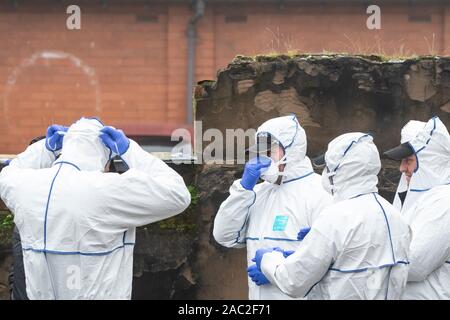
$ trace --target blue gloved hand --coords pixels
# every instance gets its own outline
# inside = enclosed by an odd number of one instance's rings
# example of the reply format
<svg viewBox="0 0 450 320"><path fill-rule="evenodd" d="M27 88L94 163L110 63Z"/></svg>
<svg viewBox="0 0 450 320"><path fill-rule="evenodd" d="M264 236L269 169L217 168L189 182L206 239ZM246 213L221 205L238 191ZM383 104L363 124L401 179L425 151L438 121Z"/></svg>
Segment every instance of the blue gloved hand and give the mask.
<svg viewBox="0 0 450 320"><path fill-rule="evenodd" d="M241 181L241 185L247 190L252 190L256 184L261 174L261 169L269 167L271 163L271 159L267 157L257 157L251 159L246 163Z"/></svg>
<svg viewBox="0 0 450 320"><path fill-rule="evenodd" d="M56 151L60 150L62 148L63 140L64 135L63 132L67 132L68 128L68 127L63 126L54 124L48 127L46 135L46 140L45 145L48 150L53 152Z"/></svg>
<svg viewBox="0 0 450 320"><path fill-rule="evenodd" d="M99 131L101 131L100 138L107 148L108 148L114 153L118 155L122 155L128 150L130 143L129 139L125 135L122 130L119 130L112 127L106 126Z"/></svg>
<svg viewBox="0 0 450 320"><path fill-rule="evenodd" d="M286 250L288 251L283 251L283 254L285 258L286 258L293 254L294 253L296 252L293 250Z"/></svg>
<svg viewBox="0 0 450 320"><path fill-rule="evenodd" d="M265 276L258 268L256 264L253 265L247 268L248 275L251 279L257 286L268 284L271 282L265 277Z"/></svg>
<svg viewBox="0 0 450 320"><path fill-rule="evenodd" d="M277 251L283 253L284 258L286 258L295 252L294 250L286 250L286 251L278 247L273 248L274 251Z"/></svg>
<svg viewBox="0 0 450 320"><path fill-rule="evenodd" d="M310 227L308 227L304 228L300 229L300 230L297 237L298 240L302 241L307 234L308 234L311 229Z"/></svg>
<svg viewBox="0 0 450 320"><path fill-rule="evenodd" d="M261 248L256 251L255 256L252 260L254 262L255 262L259 270L261 270L260 265L261 265L261 261L263 257L263 255L269 252L271 252L275 250L272 248Z"/></svg>

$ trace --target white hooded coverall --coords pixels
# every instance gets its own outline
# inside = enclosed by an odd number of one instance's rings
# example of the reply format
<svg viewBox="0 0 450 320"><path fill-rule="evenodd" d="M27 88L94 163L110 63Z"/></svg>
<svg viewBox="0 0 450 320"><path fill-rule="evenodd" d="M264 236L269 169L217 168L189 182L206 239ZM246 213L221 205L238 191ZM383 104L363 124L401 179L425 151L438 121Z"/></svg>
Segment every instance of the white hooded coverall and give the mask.
<svg viewBox="0 0 450 320"><path fill-rule="evenodd" d="M131 299L133 252L136 228L181 213L190 204L190 195L181 176L160 160L147 153L131 139L129 149L121 156L130 169L122 174L103 172L110 153L100 140L99 131L103 126L98 120L82 118L70 127L64 138L61 156L55 161L55 155L45 148L45 139L30 146L0 172L0 195L7 206L14 214L14 220L20 232L22 242L27 291L29 299Z"/></svg>
<svg viewBox="0 0 450 320"><path fill-rule="evenodd" d="M261 270L271 283L275 284L285 293L295 297L306 296L310 299L399 299L406 283L408 270L408 251L410 240L410 229L397 210L377 193L378 173L381 167L378 151L372 140L372 136L359 133L349 133L338 137L330 142L325 158L329 174L325 168L323 176L325 188L333 191L336 202L324 209L303 241L301 248L285 259L280 252L274 251L264 255L261 264ZM333 184L328 184L328 176L332 176Z"/></svg>
<svg viewBox="0 0 450 320"><path fill-rule="evenodd" d="M399 208L412 229L412 239L410 249L410 267L407 284L402 299L450 299L450 147L450 136L445 126L437 116L427 122L411 121L402 129L401 143L408 142L415 152L417 167L410 180L409 188L404 173L401 178L394 203ZM403 206L398 196L398 192L407 191Z"/></svg>
<svg viewBox="0 0 450 320"><path fill-rule="evenodd" d="M256 185L253 191L244 189L237 179L230 188L230 195L221 205L215 219L213 234L217 242L226 247L237 248L247 247L247 262L249 267L255 263L251 261L257 249L264 247L280 247L286 250L295 250L302 246L297 239L300 228L310 227L322 209L331 202L331 197L322 188L320 175L314 174L310 160L306 155L307 143L305 131L300 125L294 115L270 119L264 123L258 128L257 133L266 132L274 136L284 147L286 156L285 174L280 185L264 182ZM249 299L292 299L275 286L271 285L258 286L249 279Z"/></svg>

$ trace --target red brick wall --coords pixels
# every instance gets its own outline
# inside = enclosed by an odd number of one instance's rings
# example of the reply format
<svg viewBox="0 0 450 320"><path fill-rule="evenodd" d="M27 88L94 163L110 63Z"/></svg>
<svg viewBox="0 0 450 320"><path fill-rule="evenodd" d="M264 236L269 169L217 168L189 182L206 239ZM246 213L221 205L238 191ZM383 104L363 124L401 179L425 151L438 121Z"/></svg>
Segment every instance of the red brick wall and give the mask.
<svg viewBox="0 0 450 320"><path fill-rule="evenodd" d="M215 8L214 12L216 40L215 52L216 66L223 66L238 53L248 55L255 55L262 52L283 52L297 50L301 52L321 52L326 51L370 54L374 52L395 55L430 54L433 42L434 33L434 53L449 53L450 43L448 38L445 47L443 41L444 35L443 29L444 11L442 6L434 5L408 7L410 6L381 6L381 30L370 30L366 28L366 7L359 5L335 7L330 5L325 6L313 5L308 6L286 5L283 10L275 6L261 6L257 9L251 6L241 6L237 12L232 6L223 5ZM408 22L408 15L416 13L431 15L431 23ZM225 16L247 16L247 23L225 23ZM447 11L447 19L450 18Z"/></svg>
<svg viewBox="0 0 450 320"><path fill-rule="evenodd" d="M100 116L105 122L119 126L121 122L162 122L183 123L186 117L185 102L186 98L187 56L186 26L192 12L187 4L151 4L147 6L140 1L129 1L125 4L109 0L106 7L102 7L99 1L73 1L80 4L82 12L82 30L68 31L65 26L66 18L65 8L70 3L60 4L54 1L30 1L20 0L18 8L13 8L10 1L0 2L0 153L20 152L32 137L43 134L50 123L69 124L81 116ZM336 51L352 53L382 53L397 55L438 53L443 54L450 52L450 5L382 6L382 30L372 31L365 28L367 16L364 5L343 6L319 5L257 5L207 4L206 13L199 23L199 37L197 43L196 80L214 79L217 69L222 68L237 54L255 55L262 53L294 51L311 52ZM430 14L431 23L409 22L409 15Z"/></svg>

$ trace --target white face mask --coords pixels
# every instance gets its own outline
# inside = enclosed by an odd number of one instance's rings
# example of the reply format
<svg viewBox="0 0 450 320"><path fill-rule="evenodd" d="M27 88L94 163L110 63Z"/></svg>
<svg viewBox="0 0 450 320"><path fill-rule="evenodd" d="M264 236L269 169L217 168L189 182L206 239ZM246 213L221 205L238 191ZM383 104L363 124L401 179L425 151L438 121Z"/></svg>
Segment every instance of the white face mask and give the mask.
<svg viewBox="0 0 450 320"><path fill-rule="evenodd" d="M322 181L321 179L322 185L325 191L332 195L334 195L336 190L335 191L335 187L332 183L332 178L335 174L335 172L329 172L327 168L325 168L322 173Z"/></svg>
<svg viewBox="0 0 450 320"><path fill-rule="evenodd" d="M275 183L278 179L280 175L281 176L285 174L284 172L280 172L279 169L279 165L287 163L286 158L286 154L285 156L275 163L273 159L271 159L271 163L269 167L264 171L262 172L261 177L264 180L271 183Z"/></svg>

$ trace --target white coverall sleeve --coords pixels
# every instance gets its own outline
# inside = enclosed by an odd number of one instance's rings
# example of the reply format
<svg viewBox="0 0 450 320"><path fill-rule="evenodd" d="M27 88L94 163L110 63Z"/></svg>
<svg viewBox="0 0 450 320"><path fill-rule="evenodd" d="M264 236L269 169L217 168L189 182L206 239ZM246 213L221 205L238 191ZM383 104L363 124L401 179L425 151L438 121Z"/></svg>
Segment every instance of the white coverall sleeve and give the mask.
<svg viewBox="0 0 450 320"><path fill-rule="evenodd" d="M443 265L450 256L450 212L448 205L443 205L449 200L441 197L434 197L418 205L415 210L419 210L417 218L412 222L410 226L412 230L412 240L410 245L408 281L423 281L435 270Z"/></svg>
<svg viewBox="0 0 450 320"><path fill-rule="evenodd" d="M325 235L324 229L319 228L314 225L304 240L301 248L285 259L281 253L276 251L271 252L264 255L261 264L261 270L270 282L289 296L298 298L306 295L314 285L320 281L328 271L337 254L337 249L332 239Z"/></svg>
<svg viewBox="0 0 450 320"><path fill-rule="evenodd" d="M36 169L49 168L55 160L56 158L55 154L47 149L45 146L45 138L28 146L24 152L20 153L17 157L12 160L6 168L32 169Z"/></svg>
<svg viewBox="0 0 450 320"><path fill-rule="evenodd" d="M230 248L241 248L246 246L245 239L247 232L247 224L251 208L256 200L256 195L255 191L245 189L241 186L240 179L235 181L230 188L230 195L221 205L215 218L214 224L213 235L216 241L223 246Z"/></svg>
<svg viewBox="0 0 450 320"><path fill-rule="evenodd" d="M119 228L127 228L145 225L179 214L189 206L191 199L190 193L180 175L161 160L143 150L137 143L130 139L130 148L122 155L122 159L128 164L129 170L122 174L105 174L105 180L100 185L99 193L101 194L99 215L97 218L107 225Z"/></svg>
<svg viewBox="0 0 450 320"><path fill-rule="evenodd" d="M14 207L15 203L14 197L18 195L15 191L15 187L21 183L23 178L22 172L26 169L33 169L50 168L55 159L54 153L46 149L45 144L45 139L43 139L27 147L28 148L11 161L8 166L4 167L0 172L0 196L8 208L13 212L15 211Z"/></svg>

